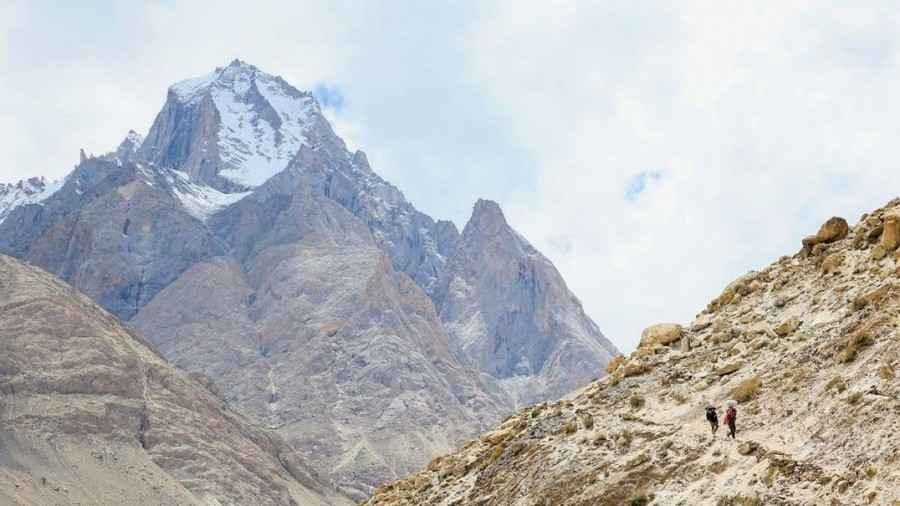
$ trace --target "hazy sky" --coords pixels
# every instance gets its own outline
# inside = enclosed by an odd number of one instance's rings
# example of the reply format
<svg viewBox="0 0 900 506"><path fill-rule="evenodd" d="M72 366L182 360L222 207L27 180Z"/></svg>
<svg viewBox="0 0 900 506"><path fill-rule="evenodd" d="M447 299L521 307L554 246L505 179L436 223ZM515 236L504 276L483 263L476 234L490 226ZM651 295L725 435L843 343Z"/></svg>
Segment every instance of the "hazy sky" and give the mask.
<svg viewBox="0 0 900 506"><path fill-rule="evenodd" d="M900 11L893 2L729 2L476 1L468 2L369 1L285 2L55 2L0 0L0 182L33 175L64 176L77 160L78 148L98 154L113 149L130 128L146 133L172 82L205 73L238 57L322 97L336 130L352 147L366 151L375 170L398 186L419 209L463 226L477 197L499 200L512 224L554 261L602 330L625 351L634 347L644 326L661 321L689 322L729 280L798 249L801 238L834 213L853 221L900 193L900 68L897 51Z"/></svg>

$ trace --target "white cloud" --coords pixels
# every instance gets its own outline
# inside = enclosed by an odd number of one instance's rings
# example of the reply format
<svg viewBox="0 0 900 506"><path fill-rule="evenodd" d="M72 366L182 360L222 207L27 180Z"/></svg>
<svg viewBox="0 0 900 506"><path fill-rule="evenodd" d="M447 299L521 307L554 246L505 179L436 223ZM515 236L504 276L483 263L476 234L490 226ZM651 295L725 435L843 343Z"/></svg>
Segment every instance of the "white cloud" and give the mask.
<svg viewBox="0 0 900 506"><path fill-rule="evenodd" d="M131 127L145 132L162 103L167 85L240 57L307 89L321 82L342 90L344 106L328 113L350 145L366 150L376 170L400 187L421 209L463 223L476 197L499 199L513 224L554 260L599 326L625 350L635 345L641 328L661 320L687 321L732 278L797 249L801 237L834 213L854 218L894 196L900 187L895 119L900 115L897 51L898 13L892 3L730 2L540 2L506 0L447 4L411 2L299 2L286 6L276 2L219 2L214 10L199 3L111 3L61 9L21 2L0 5L0 131L7 162L0 171L0 181L41 173L59 177L69 170L81 146L94 153L111 149ZM625 197L636 176L657 171L664 176L648 179L635 199Z"/></svg>

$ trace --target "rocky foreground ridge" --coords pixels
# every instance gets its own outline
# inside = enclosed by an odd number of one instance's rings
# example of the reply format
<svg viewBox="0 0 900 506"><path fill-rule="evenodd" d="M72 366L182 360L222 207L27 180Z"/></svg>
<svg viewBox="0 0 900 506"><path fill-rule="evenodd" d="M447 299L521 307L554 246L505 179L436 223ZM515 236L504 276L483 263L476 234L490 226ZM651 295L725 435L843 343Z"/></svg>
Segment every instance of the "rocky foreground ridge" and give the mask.
<svg viewBox="0 0 900 506"><path fill-rule="evenodd" d="M82 294L42 270L0 254L0 474L0 504L112 505L129 504L154 505L350 505L324 482L281 437L257 427L227 407L208 379L175 369L119 321Z"/></svg>
<svg viewBox="0 0 900 506"><path fill-rule="evenodd" d="M736 279L688 325L662 324L645 330L638 350L609 364L610 376L555 402L544 402L521 411L455 453L435 459L423 471L379 489L366 505L569 505L614 506L887 505L900 505L900 336L897 331L900 296L900 198L864 216L851 228L843 218L830 218L816 234L804 238L800 252ZM739 401L737 441L726 439L724 426L713 438L703 412L708 404L724 407L726 400Z"/></svg>

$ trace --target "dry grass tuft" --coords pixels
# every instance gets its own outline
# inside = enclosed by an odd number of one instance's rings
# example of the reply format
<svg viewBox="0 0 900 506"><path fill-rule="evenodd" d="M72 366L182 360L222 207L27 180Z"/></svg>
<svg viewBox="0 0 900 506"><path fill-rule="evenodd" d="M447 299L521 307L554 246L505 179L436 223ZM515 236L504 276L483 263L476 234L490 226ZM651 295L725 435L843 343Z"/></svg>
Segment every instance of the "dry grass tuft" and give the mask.
<svg viewBox="0 0 900 506"><path fill-rule="evenodd" d="M837 359L838 362L844 364L853 362L857 357L861 349L872 345L874 341L871 330L867 327L853 332L844 342L843 348L838 352Z"/></svg>
<svg viewBox="0 0 900 506"><path fill-rule="evenodd" d="M837 393L842 393L846 390L847 386L843 379L838 376L834 376L826 385L826 391L829 392L832 390L836 390Z"/></svg>
<svg viewBox="0 0 900 506"><path fill-rule="evenodd" d="M634 409L638 409L642 408L645 404L645 399L639 395L635 393L629 400L629 405Z"/></svg>
<svg viewBox="0 0 900 506"><path fill-rule="evenodd" d="M755 397L759 390L762 384L762 380L758 375L743 381L734 388L731 393L731 397L735 400L742 403L749 401Z"/></svg>

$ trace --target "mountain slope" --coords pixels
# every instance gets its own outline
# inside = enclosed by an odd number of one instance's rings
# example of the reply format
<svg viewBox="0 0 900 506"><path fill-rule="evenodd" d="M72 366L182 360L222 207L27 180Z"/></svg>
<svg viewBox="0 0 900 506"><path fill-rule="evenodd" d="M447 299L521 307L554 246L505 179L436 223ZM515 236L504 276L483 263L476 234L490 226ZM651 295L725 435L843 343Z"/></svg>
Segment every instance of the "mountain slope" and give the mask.
<svg viewBox="0 0 900 506"><path fill-rule="evenodd" d="M211 390L171 366L95 303L45 272L0 255L0 339L4 352L0 357L0 501L5 504L311 504L348 504L321 482L292 449L278 437L253 426L232 411Z"/></svg>
<svg viewBox="0 0 900 506"><path fill-rule="evenodd" d="M870 214L850 229L841 218L830 219L817 234L804 238L802 252L735 280L686 328L668 323L645 330L639 350L610 364L612 375L559 401L529 407L455 453L434 460L425 471L380 489L366 505L460 504L515 505L561 504L572 505L853 505L862 504L897 505L900 500L900 421L898 310L900 306L900 253L900 198ZM722 407L729 398L739 402L737 441L727 439L724 426L713 438L703 413L707 404Z"/></svg>
<svg viewBox="0 0 900 506"><path fill-rule="evenodd" d="M453 339L453 344L485 373L498 380L518 407L563 395L586 384L602 370L617 351L584 312L580 303L570 291L552 263L509 226L499 206L492 201L478 200L472 215L452 253L436 298L440 313Z"/></svg>
<svg viewBox="0 0 900 506"><path fill-rule="evenodd" d="M344 490L360 498L370 494L372 485L393 478L423 461L425 456L446 452L469 433L494 421L505 407L488 393L476 374L451 353L448 340L427 295L404 274L395 272L363 223L347 210L313 190L298 194L285 189L315 187L323 174L312 165L303 170L283 172L256 192L213 219L211 225L229 246L233 256L198 263L158 295L134 319L135 326L153 336L161 351L178 365L216 377L233 404L282 433L320 469L327 469Z"/></svg>
<svg viewBox="0 0 900 506"><path fill-rule="evenodd" d="M468 225L462 235L451 222L437 221L414 208L396 188L375 174L362 151L351 152L334 132L312 96L238 59L206 76L174 84L145 140L132 131L113 153L83 158L57 191L41 195L39 203L18 199L0 225L0 252L28 260L63 278L119 317L136 325L168 358L182 368L205 373L220 385L228 401L259 422L277 428L308 460L355 498L364 499L379 483L405 475L495 421L514 408L580 386L602 373L613 351L549 262L503 221L494 229ZM471 314L478 314L484 324L480 332L460 333ZM452 289L464 282L473 291L459 299ZM513 353L481 353L500 344ZM480 256L491 260L479 267Z"/></svg>

